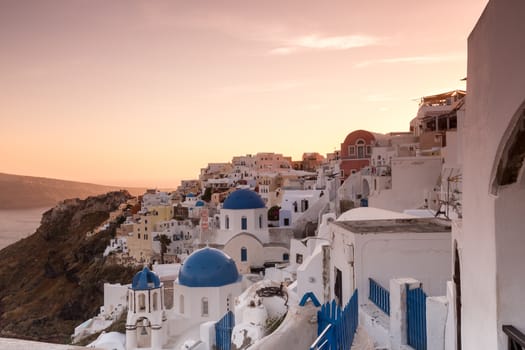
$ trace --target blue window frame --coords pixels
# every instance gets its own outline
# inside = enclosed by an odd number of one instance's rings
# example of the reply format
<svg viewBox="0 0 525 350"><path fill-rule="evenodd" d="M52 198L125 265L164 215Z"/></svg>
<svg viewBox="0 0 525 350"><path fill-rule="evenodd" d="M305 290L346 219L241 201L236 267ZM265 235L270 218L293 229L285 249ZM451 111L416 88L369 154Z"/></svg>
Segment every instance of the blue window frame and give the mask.
<svg viewBox="0 0 525 350"><path fill-rule="evenodd" d="M243 230L247 230L247 219L246 217L242 217L241 220L241 229Z"/></svg>
<svg viewBox="0 0 525 350"><path fill-rule="evenodd" d="M247 261L247 248L243 247L241 249L241 261Z"/></svg>

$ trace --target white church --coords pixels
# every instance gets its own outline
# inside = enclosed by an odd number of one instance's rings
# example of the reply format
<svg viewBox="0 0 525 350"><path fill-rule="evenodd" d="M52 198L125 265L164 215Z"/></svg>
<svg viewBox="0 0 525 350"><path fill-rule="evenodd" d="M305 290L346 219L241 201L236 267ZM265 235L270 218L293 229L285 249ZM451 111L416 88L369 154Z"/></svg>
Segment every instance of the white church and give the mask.
<svg viewBox="0 0 525 350"><path fill-rule="evenodd" d="M157 275L146 267L134 277L128 292L128 311L126 325L126 350L143 349L150 349L159 350L165 348L179 348L186 339L202 338L203 329L208 335L208 344L213 343L213 328L216 322L234 307L234 299L242 293L242 279L233 260L221 251L214 248L207 247L193 252L185 261L174 284L173 291L173 309L165 309L165 299L164 286Z"/></svg>
<svg viewBox="0 0 525 350"><path fill-rule="evenodd" d="M230 194L224 202L219 214L214 219L219 222L219 229L202 232L201 243L222 250L234 260L240 273L250 273L252 268L263 268L265 263L288 262L289 250L289 239L284 239L278 235L272 235L268 229L267 209L263 200L256 192L248 189L238 189Z"/></svg>

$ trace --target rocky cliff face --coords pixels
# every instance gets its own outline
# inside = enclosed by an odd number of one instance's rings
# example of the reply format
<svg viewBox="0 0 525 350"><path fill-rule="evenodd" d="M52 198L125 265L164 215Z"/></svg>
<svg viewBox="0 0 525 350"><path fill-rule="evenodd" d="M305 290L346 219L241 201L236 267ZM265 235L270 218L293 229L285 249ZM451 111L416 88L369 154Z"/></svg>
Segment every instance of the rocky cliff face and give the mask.
<svg viewBox="0 0 525 350"><path fill-rule="evenodd" d="M36 233L0 251L0 336L39 340L43 341L67 343L75 327L81 322L97 314L99 306L103 305L103 282L128 283L137 270L107 263L101 255L115 232L116 224L92 237L86 237L86 233L99 226L109 217L109 213L131 196L125 190L85 199L73 199L64 201L43 215L41 224Z"/></svg>

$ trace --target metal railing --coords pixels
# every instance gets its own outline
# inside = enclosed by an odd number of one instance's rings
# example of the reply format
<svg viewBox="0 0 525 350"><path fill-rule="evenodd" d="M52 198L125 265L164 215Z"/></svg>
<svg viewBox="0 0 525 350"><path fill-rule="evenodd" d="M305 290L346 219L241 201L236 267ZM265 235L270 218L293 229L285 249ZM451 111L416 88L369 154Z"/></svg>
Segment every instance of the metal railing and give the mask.
<svg viewBox="0 0 525 350"><path fill-rule="evenodd" d="M379 308L388 315L390 315L390 294L388 290L380 285L374 280L371 278L369 278L369 299Z"/></svg>
<svg viewBox="0 0 525 350"><path fill-rule="evenodd" d="M525 335L513 326L511 325L503 325L502 328L503 332L508 336L508 350L523 350L525 347Z"/></svg>

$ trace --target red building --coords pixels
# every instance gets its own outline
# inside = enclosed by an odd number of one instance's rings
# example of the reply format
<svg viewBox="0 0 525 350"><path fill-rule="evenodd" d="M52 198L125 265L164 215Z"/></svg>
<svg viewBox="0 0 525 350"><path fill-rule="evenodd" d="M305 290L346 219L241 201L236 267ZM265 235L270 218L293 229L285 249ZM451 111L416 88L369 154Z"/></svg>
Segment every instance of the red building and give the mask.
<svg viewBox="0 0 525 350"><path fill-rule="evenodd" d="M340 157L341 161L340 166L342 179L346 179L351 174L356 172L369 165L372 152L372 148L375 144L376 138L374 134L365 130L357 130L348 134L341 146Z"/></svg>

